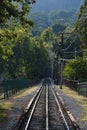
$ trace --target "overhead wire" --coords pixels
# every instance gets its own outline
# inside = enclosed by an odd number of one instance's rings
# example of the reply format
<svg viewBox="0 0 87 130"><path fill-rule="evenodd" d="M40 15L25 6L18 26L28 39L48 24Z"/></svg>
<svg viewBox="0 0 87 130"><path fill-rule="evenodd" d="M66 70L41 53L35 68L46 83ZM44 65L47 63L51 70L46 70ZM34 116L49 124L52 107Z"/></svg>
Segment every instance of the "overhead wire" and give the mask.
<svg viewBox="0 0 87 130"><path fill-rule="evenodd" d="M69 41L72 43L66 48L62 50L65 51L69 49L73 43L73 42Z"/></svg>
<svg viewBox="0 0 87 130"><path fill-rule="evenodd" d="M83 50L80 50L76 51L76 53L78 53L87 52L87 49ZM64 54L68 54L71 55L75 54L75 51L73 52L64 52Z"/></svg>
<svg viewBox="0 0 87 130"><path fill-rule="evenodd" d="M83 3L84 0L81 0L77 9L76 8L76 13L78 13L80 11L80 7Z"/></svg>
<svg viewBox="0 0 87 130"><path fill-rule="evenodd" d="M87 50L78 50L78 51L74 51L74 52L64 52L65 54L69 54L71 56L71 55L74 56L75 55L75 52L77 53L87 52ZM70 37L69 37L66 39L66 43L68 39L70 43L70 45L69 44L68 47L63 49L63 51L67 51L71 47L74 41L74 38L73 41L70 40ZM70 6L67 6L71 4L70 0L67 0L67 3L66 3L66 10L69 10L69 8ZM76 9L76 14L79 12L80 9L80 7L78 6L78 8ZM81 18L82 20L87 17L85 14L83 18ZM79 5L81 5L82 4L82 1L81 0ZM68 8L68 9L67 8Z"/></svg>
<svg viewBox="0 0 87 130"><path fill-rule="evenodd" d="M66 0L65 10L68 10L66 11L70 10L70 0Z"/></svg>
<svg viewBox="0 0 87 130"><path fill-rule="evenodd" d="M83 20L87 19L87 14L85 14L79 18L78 21L83 21ZM84 5L84 0L80 2L80 6L83 5ZM79 12L80 12L80 8L76 11ZM87 12L87 9L85 9L85 12Z"/></svg>
<svg viewBox="0 0 87 130"><path fill-rule="evenodd" d="M71 37L69 37L66 41L66 43L68 39L71 44L66 48L62 50L65 51L69 49L72 45L74 41L74 38L72 42L69 38ZM76 37L76 36L75 35L75 37Z"/></svg>

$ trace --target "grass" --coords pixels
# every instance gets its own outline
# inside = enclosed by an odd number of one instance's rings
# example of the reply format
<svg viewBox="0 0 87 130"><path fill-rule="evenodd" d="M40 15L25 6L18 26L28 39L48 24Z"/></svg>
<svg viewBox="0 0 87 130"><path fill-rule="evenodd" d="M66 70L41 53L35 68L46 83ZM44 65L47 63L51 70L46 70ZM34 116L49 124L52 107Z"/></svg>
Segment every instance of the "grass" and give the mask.
<svg viewBox="0 0 87 130"><path fill-rule="evenodd" d="M0 95L0 99L3 99L4 97L4 93L1 93Z"/></svg>
<svg viewBox="0 0 87 130"><path fill-rule="evenodd" d="M67 94L65 95L69 95L68 96L73 98L79 102L79 103L82 107L84 111L84 113L82 117L83 122L84 121L87 121L87 98L83 96L79 95L78 94L78 93L73 90L72 90L69 88L65 86L63 86L63 92Z"/></svg>
<svg viewBox="0 0 87 130"><path fill-rule="evenodd" d="M8 117L8 110L11 109L12 105L10 102L6 102L4 103L0 103L0 123L3 122L7 121Z"/></svg>
<svg viewBox="0 0 87 130"><path fill-rule="evenodd" d="M25 89L19 92L12 97L14 98L20 98L27 95L32 93L33 92L38 88L34 86L32 87L27 88L29 89Z"/></svg>
<svg viewBox="0 0 87 130"><path fill-rule="evenodd" d="M11 100L7 101L5 99L5 103L4 101L2 102L0 102L0 124L6 122L8 119L8 113L9 115L8 111L12 108L13 105L14 104L9 101ZM33 92L38 88L36 87L30 87L30 88L23 90L19 92L13 96L13 99L17 99L32 93Z"/></svg>

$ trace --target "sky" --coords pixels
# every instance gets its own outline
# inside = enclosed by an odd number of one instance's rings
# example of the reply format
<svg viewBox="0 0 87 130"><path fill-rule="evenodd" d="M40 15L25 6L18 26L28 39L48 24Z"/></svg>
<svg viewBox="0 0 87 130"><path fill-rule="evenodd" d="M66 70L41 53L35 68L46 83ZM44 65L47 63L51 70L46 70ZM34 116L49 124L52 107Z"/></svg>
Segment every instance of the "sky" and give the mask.
<svg viewBox="0 0 87 130"><path fill-rule="evenodd" d="M62 9L66 10L73 9L77 9L78 10L79 9L81 4L82 4L84 0L36 0L36 4L33 5L33 9L31 10L38 11L42 10L40 11L47 10L64 10Z"/></svg>

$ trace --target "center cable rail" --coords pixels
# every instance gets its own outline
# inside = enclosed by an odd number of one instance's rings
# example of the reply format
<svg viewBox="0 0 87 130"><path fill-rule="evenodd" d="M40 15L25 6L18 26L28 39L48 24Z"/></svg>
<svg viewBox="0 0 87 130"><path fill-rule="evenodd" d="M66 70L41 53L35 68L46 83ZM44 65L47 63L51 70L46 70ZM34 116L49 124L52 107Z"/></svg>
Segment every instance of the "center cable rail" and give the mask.
<svg viewBox="0 0 87 130"><path fill-rule="evenodd" d="M32 118L33 115L36 108L36 106L40 97L43 90L43 89L42 87L36 99L33 107L30 115L24 130L31 130L29 128ZM46 93L45 91L46 95L46 130L49 130L49 126L48 121L49 121L48 110L48 84L45 89L46 89ZM45 87L45 86L44 85L44 87Z"/></svg>
<svg viewBox="0 0 87 130"><path fill-rule="evenodd" d="M48 86L46 86L46 130L49 130L49 126L48 121L49 121L48 118Z"/></svg>

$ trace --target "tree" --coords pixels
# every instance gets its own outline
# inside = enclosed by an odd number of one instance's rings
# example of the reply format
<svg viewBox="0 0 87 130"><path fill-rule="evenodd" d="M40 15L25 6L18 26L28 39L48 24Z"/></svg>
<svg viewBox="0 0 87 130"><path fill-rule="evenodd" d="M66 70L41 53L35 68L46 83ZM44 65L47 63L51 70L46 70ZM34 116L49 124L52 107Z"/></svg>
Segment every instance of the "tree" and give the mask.
<svg viewBox="0 0 87 130"><path fill-rule="evenodd" d="M76 60L71 60L67 62L65 66L64 71L63 73L65 78L73 80L77 80L78 79L80 81L86 81L87 79L87 60L81 59L83 58L79 58Z"/></svg>
<svg viewBox="0 0 87 130"><path fill-rule="evenodd" d="M35 14L31 13L30 17L34 22L34 27L32 31L32 32L34 36L39 35L41 34L44 29L48 28L49 24L50 26L49 21L48 17L49 17L47 12L40 12L36 13L33 13ZM39 23L39 24L38 25L38 23Z"/></svg>
<svg viewBox="0 0 87 130"><path fill-rule="evenodd" d="M49 28L45 29L44 30L41 35L41 36L43 40L43 41L48 42L52 41L54 37L54 34L52 28L48 27Z"/></svg>
<svg viewBox="0 0 87 130"><path fill-rule="evenodd" d="M54 33L54 30L55 30L55 33L59 33L57 32L62 31L64 30L62 28L64 27L62 26L66 26L64 28L66 28L67 25L71 25L70 26L74 24L77 19L77 17L76 10L72 10L70 11L66 11L68 12L64 11L60 12L62 11L54 11L46 12L48 11L40 12L42 11L38 12L31 13L30 17L34 22L34 24L35 22L34 27L32 31L32 32L34 36L38 35L36 36L40 35L43 30L49 27L52 27L52 29L54 25L55 27L55 29L53 30ZM61 26L61 28L59 27ZM61 31L60 29L61 29L62 29Z"/></svg>
<svg viewBox="0 0 87 130"><path fill-rule="evenodd" d="M31 65L30 70L28 67L27 69L29 73L28 74L29 77L33 79L38 80L44 78L46 76L47 76L48 71L46 71L48 66L49 61L49 57L47 47L43 44L45 43L37 43L34 45L32 57L30 64L31 62Z"/></svg>
<svg viewBox="0 0 87 130"><path fill-rule="evenodd" d="M17 23L18 21L18 20L22 22L23 23L27 23L31 25L32 25L32 22L28 19L26 15L28 15L30 11L30 4L36 3L35 2L35 0L1 0L0 3L0 23L4 23L5 22L10 18L11 18L12 15L13 18L17 18Z"/></svg>
<svg viewBox="0 0 87 130"><path fill-rule="evenodd" d="M29 17L28 13L30 12L30 4L36 2L33 0L1 0L0 9L0 23L5 23L9 20L10 21L11 19L10 26L4 27L3 26L0 30L0 75L3 75L5 79L6 78L18 78L21 73L24 77L24 75L30 79L37 80L45 76L45 73L48 66L49 57L48 53L48 49L44 42L37 41L37 39L32 36L31 31L32 21L29 20L28 15ZM4 7L4 11L3 9ZM27 26L26 24L27 22Z"/></svg>
<svg viewBox="0 0 87 130"><path fill-rule="evenodd" d="M57 35L59 32L63 32L65 30L66 26L64 25L59 24L56 24L52 25L53 32Z"/></svg>
<svg viewBox="0 0 87 130"><path fill-rule="evenodd" d="M80 14L79 14L76 26L76 30L77 32L80 36L82 43L82 48L87 48L87 0L85 0L83 5L81 6L80 10Z"/></svg>
<svg viewBox="0 0 87 130"><path fill-rule="evenodd" d="M42 42L39 42L38 40L38 43L36 38L32 37L31 33L28 32L27 35L24 31L23 33L25 33L25 35L21 33L20 34L18 38L20 39L18 40L17 38L16 40L13 47L12 48L12 54L7 57L9 58L0 58L0 72L4 77L5 78L15 78L19 77L20 73L23 76L25 76L30 79L33 80L38 80L46 76L45 73L45 71L47 75L47 71L46 71L48 66L49 58L47 45ZM21 39L20 37L21 34ZM18 31L19 33L19 30ZM1 67L2 66L4 67Z"/></svg>
<svg viewBox="0 0 87 130"><path fill-rule="evenodd" d="M12 49L15 45L15 43L20 42L24 41L23 40L26 36L27 34L28 36L29 30L28 31L29 28L21 26L22 25L16 25L18 26L14 26L10 28L4 28L0 30L0 51L1 49L0 53L0 57L5 58L3 59L7 59L11 54L12 56Z"/></svg>
<svg viewBox="0 0 87 130"><path fill-rule="evenodd" d="M23 60L22 53L22 46L24 42L24 40L26 37L30 37L31 35L28 29L29 28L24 28L24 27L20 25L18 26L14 26L10 28L2 29L0 31L0 47L2 51L0 51L0 66L4 66L2 67L0 67L0 72L5 74L6 72L8 76L9 74L11 78L12 76L13 78L16 77L17 73L18 70L18 74L20 70L20 66L21 66L23 62L22 58Z"/></svg>

